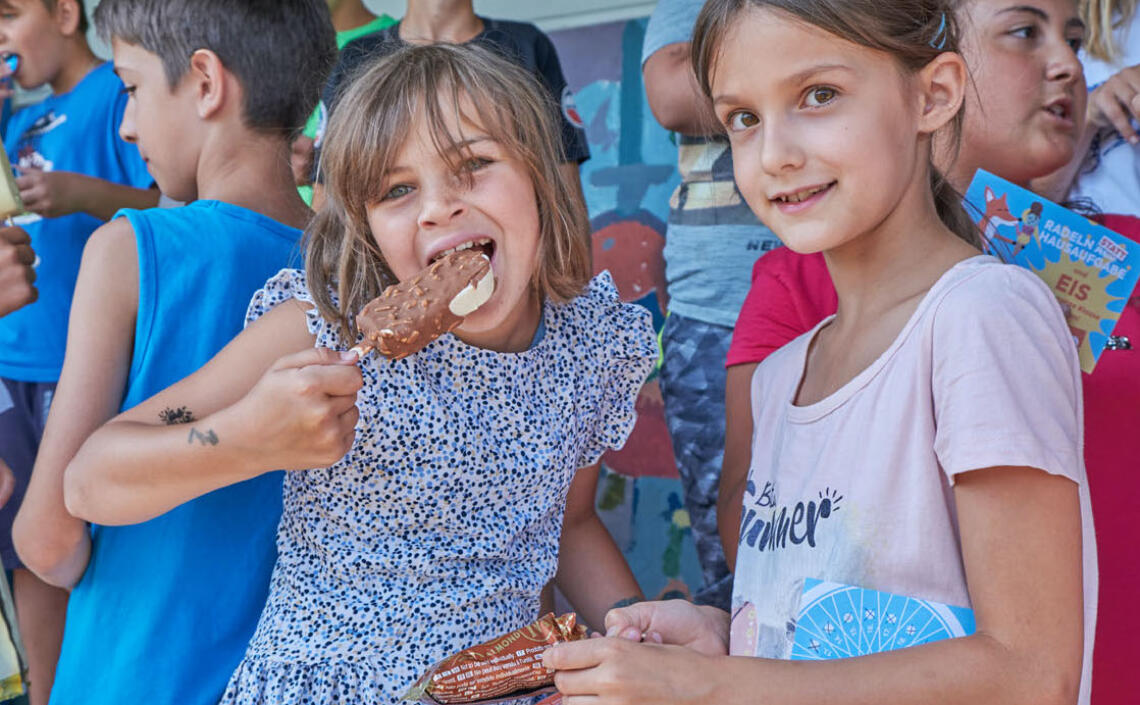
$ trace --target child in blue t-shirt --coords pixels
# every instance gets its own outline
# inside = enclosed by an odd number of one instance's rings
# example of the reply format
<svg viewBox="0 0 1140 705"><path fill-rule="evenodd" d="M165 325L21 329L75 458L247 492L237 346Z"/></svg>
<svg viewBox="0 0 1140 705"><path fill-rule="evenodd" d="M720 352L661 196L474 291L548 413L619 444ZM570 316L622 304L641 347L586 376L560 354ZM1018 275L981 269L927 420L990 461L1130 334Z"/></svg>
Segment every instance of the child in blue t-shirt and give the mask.
<svg viewBox="0 0 1140 705"><path fill-rule="evenodd" d="M141 701L153 705L208 705L216 702L247 644L264 602L275 554L274 533L281 506L281 475L271 474L200 498L151 521L133 526L89 526L66 510L62 474L86 436L106 420L198 369L240 331L248 297L271 275L290 263L311 214L295 190L289 166L289 144L311 111L337 50L326 4L320 0L233 4L225 0L188 0L179 3L103 0L94 14L101 33L111 41L116 71L127 86L120 133L139 148L164 194L191 204L177 209L125 210L95 233L83 253L62 373L28 494L16 524L16 543L29 566L51 583L72 589L51 703L95 705ZM172 408L162 413L168 424L188 420L185 410Z"/></svg>
<svg viewBox="0 0 1140 705"><path fill-rule="evenodd" d="M25 0L5 3L0 16L0 55L18 56L15 73L0 64L0 101L9 98L17 84L25 89L48 85L50 96L11 115L3 133L4 147L17 176L16 183L27 212L0 229L0 240L22 239L25 231L35 255L32 262L38 299L0 318L0 460L10 466L17 480L13 497L0 512L0 559L12 575L29 661L32 703L44 703L59 647L66 593L46 585L23 567L12 544L11 526L28 482L63 359L69 309L84 244L93 231L121 207L150 207L159 197L137 148L119 138L118 125L127 99L111 67L96 57L86 41L86 18L80 0Z"/></svg>

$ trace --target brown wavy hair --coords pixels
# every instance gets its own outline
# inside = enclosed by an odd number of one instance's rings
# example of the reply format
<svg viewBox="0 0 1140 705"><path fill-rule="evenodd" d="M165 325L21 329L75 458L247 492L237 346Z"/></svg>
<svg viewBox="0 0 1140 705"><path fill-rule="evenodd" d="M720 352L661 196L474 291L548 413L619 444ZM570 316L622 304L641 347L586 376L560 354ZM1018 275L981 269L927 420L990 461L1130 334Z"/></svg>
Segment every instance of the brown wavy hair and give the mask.
<svg viewBox="0 0 1140 705"><path fill-rule="evenodd" d="M309 289L323 318L336 323L350 340L358 337L353 315L396 280L374 239L367 222L366 205L380 196L385 177L415 125L426 123L438 152L456 165L470 158L470 150L462 146L463 136L449 132L448 117L455 123L474 122L522 163L532 180L539 217L538 262L531 284L540 295L561 303L580 295L591 274L589 251L590 224L583 202L558 168L563 159L556 105L532 75L517 64L488 49L471 45L432 44L406 46L363 68L339 98L325 134L319 166L325 186L326 201L305 232L305 263ZM340 302L334 305L333 290Z"/></svg>
<svg viewBox="0 0 1140 705"><path fill-rule="evenodd" d="M769 9L781 11L804 23L817 27L848 41L892 56L905 71L916 72L942 53L959 51L959 29L955 14L956 0L707 0L698 18L691 46L692 66L704 93L711 98L711 84L721 46L725 36L741 12L751 9ZM968 243L981 248L981 239L978 229L962 205L962 198L931 161L931 187L939 217L948 228ZM950 125L951 150L954 154L961 135L963 114L961 109Z"/></svg>

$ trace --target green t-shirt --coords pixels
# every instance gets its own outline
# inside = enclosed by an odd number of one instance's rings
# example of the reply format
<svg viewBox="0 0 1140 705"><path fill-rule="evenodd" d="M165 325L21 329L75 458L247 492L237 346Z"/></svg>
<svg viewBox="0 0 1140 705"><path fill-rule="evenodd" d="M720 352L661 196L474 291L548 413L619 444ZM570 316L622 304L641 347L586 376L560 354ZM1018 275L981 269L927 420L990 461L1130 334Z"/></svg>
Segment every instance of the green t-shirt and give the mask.
<svg viewBox="0 0 1140 705"><path fill-rule="evenodd" d="M356 38L382 30L396 23L395 19L385 14L381 14L368 23L336 34L337 45L339 50ZM313 112L302 131L302 135L315 139L320 123L320 106ZM305 185L297 187L307 205L312 205L312 186Z"/></svg>

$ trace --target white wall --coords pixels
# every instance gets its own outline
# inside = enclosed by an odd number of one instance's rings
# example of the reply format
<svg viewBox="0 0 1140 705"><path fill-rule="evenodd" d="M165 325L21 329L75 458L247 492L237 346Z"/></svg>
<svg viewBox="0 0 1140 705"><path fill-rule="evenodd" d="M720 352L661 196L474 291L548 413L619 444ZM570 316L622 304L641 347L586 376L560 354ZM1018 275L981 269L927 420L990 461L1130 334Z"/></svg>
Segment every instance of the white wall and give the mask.
<svg viewBox="0 0 1140 705"><path fill-rule="evenodd" d="M656 6L656 0L474 0L474 6L477 13L490 17L532 22L545 31L550 31L648 16ZM407 0L364 0L366 5L374 12L383 12L397 18L403 15ZM92 46L99 55L109 59L110 51L91 31L90 35ZM98 0L84 0L89 13L98 4Z"/></svg>
<svg viewBox="0 0 1140 705"><path fill-rule="evenodd" d="M529 21L547 31L648 16L656 4L656 0L474 0L475 9L478 14L496 18ZM405 5L404 0L365 0L365 4L375 12L384 12L394 17L402 16Z"/></svg>
<svg viewBox="0 0 1140 705"><path fill-rule="evenodd" d="M648 16L656 6L656 0L474 0L475 12L490 17L532 22L545 31L549 31ZM403 15L407 0L364 0L366 5L374 12L383 12L397 18ZM109 55L108 51L96 39L93 43L99 53ZM85 0L89 12L98 4L98 0Z"/></svg>
<svg viewBox="0 0 1140 705"><path fill-rule="evenodd" d="M489 17L526 21L532 22L545 31L549 31L648 16L656 4L655 0L474 0L476 12ZM384 12L394 17L401 17L406 4L405 0L365 0L365 4L376 13ZM29 93L18 89L13 101L17 107L29 102L42 99L47 93L46 88ZM103 58L110 58L110 50L95 34L93 30L89 34L93 50ZM98 4L98 0L84 0L89 13Z"/></svg>

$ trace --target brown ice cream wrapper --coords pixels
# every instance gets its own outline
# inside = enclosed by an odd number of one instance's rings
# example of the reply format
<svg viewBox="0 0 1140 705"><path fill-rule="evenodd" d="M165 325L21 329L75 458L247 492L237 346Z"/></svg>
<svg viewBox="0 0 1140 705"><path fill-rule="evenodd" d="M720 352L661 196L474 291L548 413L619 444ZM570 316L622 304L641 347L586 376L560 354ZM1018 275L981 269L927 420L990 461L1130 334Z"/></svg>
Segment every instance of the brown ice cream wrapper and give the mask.
<svg viewBox="0 0 1140 705"><path fill-rule="evenodd" d="M541 660L542 653L553 644L586 638L587 629L577 623L576 614L570 613L556 617L551 612L536 622L498 638L464 650L432 666L405 695L403 700L435 705L482 705L536 695L553 689L553 671L546 669Z"/></svg>

